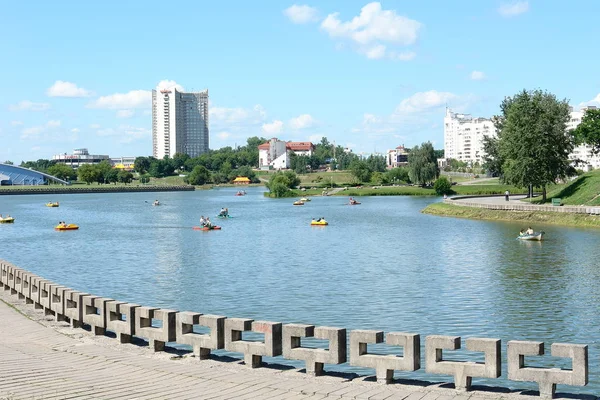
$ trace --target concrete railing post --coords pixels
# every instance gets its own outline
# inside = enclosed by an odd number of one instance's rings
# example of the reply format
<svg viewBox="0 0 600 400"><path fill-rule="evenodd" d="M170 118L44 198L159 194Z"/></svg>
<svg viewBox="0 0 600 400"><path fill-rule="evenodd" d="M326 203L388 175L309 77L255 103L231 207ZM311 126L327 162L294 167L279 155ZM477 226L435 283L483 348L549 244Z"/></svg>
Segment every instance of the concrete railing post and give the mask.
<svg viewBox="0 0 600 400"><path fill-rule="evenodd" d="M176 341L176 315L177 311L173 310L148 307L138 307L135 312L135 334L136 336L148 339L149 347L155 351L164 351L165 343ZM161 322L161 327L156 327L152 326L153 318Z"/></svg>
<svg viewBox="0 0 600 400"><path fill-rule="evenodd" d="M107 303L115 300L91 295L83 297L83 323L91 326L92 330L95 335L104 335L106 330L107 323L106 308Z"/></svg>
<svg viewBox="0 0 600 400"><path fill-rule="evenodd" d="M83 322L83 311L84 313L83 299L87 296L91 296L87 293L80 292L73 290L67 290L63 293L64 297L65 315L70 321L73 328L78 328L82 326Z"/></svg>
<svg viewBox="0 0 600 400"><path fill-rule="evenodd" d="M141 306L139 305L130 303L126 303L118 301L114 301L106 303L106 329L116 333L118 336L120 343L131 343L132 336L135 335L135 310Z"/></svg>
<svg viewBox="0 0 600 400"><path fill-rule="evenodd" d="M224 329L226 317L213 315L204 315L199 313L189 312L178 312L176 319L176 343L192 346L194 355L201 359L206 359L210 358L211 350L224 349ZM194 325L207 327L211 330L209 334L200 334L193 331Z"/></svg>
<svg viewBox="0 0 600 400"><path fill-rule="evenodd" d="M470 351L479 351L485 353L485 364L470 362L448 361L443 361L443 350L455 350L461 348L461 338L449 336L432 335L426 337L426 372L435 374L454 375L455 388L460 391L469 391L473 377L494 378L498 378L501 373L501 368L500 349L501 343L500 339L472 338L466 340L466 348Z"/></svg>
<svg viewBox="0 0 600 400"><path fill-rule="evenodd" d="M346 329L342 328L328 327L315 327L314 325L294 324L287 324L283 326L282 334L283 338L283 357L287 359L300 360L304 360L306 364L306 374L317 376L324 374L324 364L341 364L347 361ZM306 348L301 346L301 337L313 337L316 339L329 340L329 349Z"/></svg>
<svg viewBox="0 0 600 400"><path fill-rule="evenodd" d="M249 319L235 318L229 318L225 320L225 349L229 351L244 353L244 361L246 365L252 368L256 368L261 366L263 356L269 356L274 357L282 354L282 324L278 322L258 321L254 321ZM250 331L264 334L264 342L255 342L242 340L242 331Z"/></svg>
<svg viewBox="0 0 600 400"><path fill-rule="evenodd" d="M21 293L24 297L26 305L27 304L33 304L33 302L31 298L31 283L32 279L36 276L28 272L25 274L23 274L22 279Z"/></svg>
<svg viewBox="0 0 600 400"><path fill-rule="evenodd" d="M585 386L588 382L588 345L554 343L551 347L551 355L555 357L564 357L572 359L572 370L534 368L525 366L525 355L544 355L544 343L531 341L508 341L508 379L518 381L530 381L537 382L539 386L540 397L547 399L553 399L556 389L556 384L560 384L580 386Z"/></svg>
<svg viewBox="0 0 600 400"><path fill-rule="evenodd" d="M25 299L25 297L22 292L23 282L23 277L27 275L28 273L29 272L20 269L15 271L15 275L14 288L15 294L17 294L18 299L21 300Z"/></svg>
<svg viewBox="0 0 600 400"><path fill-rule="evenodd" d="M65 312L65 292L73 290L63 286L54 285L51 287L50 300L50 307L51 311L55 314L56 321L63 321L66 319Z"/></svg>
<svg viewBox="0 0 600 400"><path fill-rule="evenodd" d="M394 370L407 371L414 371L420 369L420 335L411 333L391 332L386 335L386 344L390 345L401 346L405 349L403 357L392 355L369 354L367 351L367 344L371 343L375 344L384 342L384 335L383 331L368 330L354 330L350 332L350 365L372 368L376 369L376 377L378 382L387 384L392 382L393 378Z"/></svg>

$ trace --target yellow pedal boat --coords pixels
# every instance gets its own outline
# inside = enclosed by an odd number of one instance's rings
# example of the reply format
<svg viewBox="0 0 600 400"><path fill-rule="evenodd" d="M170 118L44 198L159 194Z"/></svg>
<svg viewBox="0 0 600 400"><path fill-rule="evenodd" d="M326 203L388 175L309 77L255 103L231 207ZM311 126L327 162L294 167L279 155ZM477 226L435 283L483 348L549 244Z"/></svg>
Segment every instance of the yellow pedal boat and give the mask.
<svg viewBox="0 0 600 400"><path fill-rule="evenodd" d="M299 206L304 205L304 202L300 201L296 201L292 204L295 206Z"/></svg>
<svg viewBox="0 0 600 400"><path fill-rule="evenodd" d="M46 203L46 206L49 207L59 207L59 202L49 202L51 203Z"/></svg>
<svg viewBox="0 0 600 400"><path fill-rule="evenodd" d="M311 222L311 226L324 226L328 225L328 222L326 220L322 219L320 220L312 220Z"/></svg>
<svg viewBox="0 0 600 400"><path fill-rule="evenodd" d="M16 220L12 217L7 217L5 218L0 218L0 223L14 223L14 220Z"/></svg>
<svg viewBox="0 0 600 400"><path fill-rule="evenodd" d="M75 224L63 224L59 225L56 225L54 229L58 231L75 230L79 229L79 226Z"/></svg>

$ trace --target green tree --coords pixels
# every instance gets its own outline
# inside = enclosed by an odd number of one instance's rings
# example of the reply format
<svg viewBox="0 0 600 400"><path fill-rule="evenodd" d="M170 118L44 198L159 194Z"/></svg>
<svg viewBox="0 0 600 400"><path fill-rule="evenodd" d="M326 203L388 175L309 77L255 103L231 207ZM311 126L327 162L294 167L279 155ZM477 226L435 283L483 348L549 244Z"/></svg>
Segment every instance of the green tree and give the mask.
<svg viewBox="0 0 600 400"><path fill-rule="evenodd" d="M12 161L8 160L7 159L4 163L4 164L9 165L14 165L14 163Z"/></svg>
<svg viewBox="0 0 600 400"><path fill-rule="evenodd" d="M122 183L126 184L131 183L133 179L133 175L131 172L124 170L119 170L117 174L117 180Z"/></svg>
<svg viewBox="0 0 600 400"><path fill-rule="evenodd" d="M209 181L210 177L210 173L208 169L204 166L198 165L192 171L186 178L186 183L193 185L202 185Z"/></svg>
<svg viewBox="0 0 600 400"><path fill-rule="evenodd" d="M401 182L408 183L410 182L408 168L404 167L396 167L386 172L388 182L397 183Z"/></svg>
<svg viewBox="0 0 600 400"><path fill-rule="evenodd" d="M110 183L109 179L111 172L113 168L110 162L106 160L104 160L94 166L97 168L98 174L97 181L99 183Z"/></svg>
<svg viewBox="0 0 600 400"><path fill-rule="evenodd" d="M293 192L289 189L296 188L300 184L300 180L294 172L289 170L284 172L279 171L272 175L266 185L270 192L274 197L289 197Z"/></svg>
<svg viewBox="0 0 600 400"><path fill-rule="evenodd" d="M373 172L385 172L387 166L385 157L377 155L370 155L367 159L366 161L368 165L370 170Z"/></svg>
<svg viewBox="0 0 600 400"><path fill-rule="evenodd" d="M372 171L367 163L363 160L355 159L349 166L351 172L358 181L363 182L370 182L371 178Z"/></svg>
<svg viewBox="0 0 600 400"><path fill-rule="evenodd" d="M444 176L440 176L434 183L434 188L435 192L439 195L450 194L452 193L452 185L450 181Z"/></svg>
<svg viewBox="0 0 600 400"><path fill-rule="evenodd" d="M567 100L558 100L555 95L541 90L528 91L524 90L511 97L504 98L501 108L503 114L499 116L500 128L498 145L500 157L503 161L502 168L504 182L520 187L543 187L543 202L546 198L546 186L558 179L563 179L570 175L574 169L570 165L569 155L575 146L572 134L565 129L570 117L570 108Z"/></svg>
<svg viewBox="0 0 600 400"><path fill-rule="evenodd" d="M85 164L78 167L77 172L78 180L85 182L89 185L89 184L93 182L97 182L101 175L99 169L95 165L89 164Z"/></svg>
<svg viewBox="0 0 600 400"><path fill-rule="evenodd" d="M191 157L187 154L183 153L175 153L172 159L171 158L171 163L174 169L177 170L185 170L185 164L190 158Z"/></svg>
<svg viewBox="0 0 600 400"><path fill-rule="evenodd" d="M70 180L75 179L77 175L74 169L67 165L62 163L57 163L57 164L50 166L47 171L48 174L56 177L63 180Z"/></svg>
<svg viewBox="0 0 600 400"><path fill-rule="evenodd" d="M155 158L151 157L137 157L134 162L134 169L138 174L142 175L148 172L149 169L152 161Z"/></svg>
<svg viewBox="0 0 600 400"><path fill-rule="evenodd" d="M410 152L408 156L408 164L410 181L423 186L434 181L440 173L437 164L437 159L434 152L433 146L429 141L419 146L415 146Z"/></svg>
<svg viewBox="0 0 600 400"><path fill-rule="evenodd" d="M600 153L600 109L588 109L585 112L581 122L573 132L576 144L586 144L592 147L592 151L595 155Z"/></svg>
<svg viewBox="0 0 600 400"><path fill-rule="evenodd" d="M113 168L108 171L107 172L104 176L105 183L115 183L115 184L119 181L118 176L119 178L119 170L115 169L117 168Z"/></svg>

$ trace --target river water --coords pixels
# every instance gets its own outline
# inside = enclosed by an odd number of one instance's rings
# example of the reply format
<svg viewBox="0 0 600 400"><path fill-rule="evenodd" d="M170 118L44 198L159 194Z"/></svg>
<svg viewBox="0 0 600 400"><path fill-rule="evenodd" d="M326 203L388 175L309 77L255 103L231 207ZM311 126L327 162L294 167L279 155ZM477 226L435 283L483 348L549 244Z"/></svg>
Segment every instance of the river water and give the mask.
<svg viewBox="0 0 600 400"><path fill-rule="evenodd" d="M348 206L344 197L316 197L303 206L292 206L293 199L268 199L263 196L264 188L248 188L246 197L234 196L236 189L224 188L207 191L152 193L0 196L0 213L15 216L15 224L0 224L0 257L50 280L97 295L150 306L264 320L364 329L420 333L423 347L426 335L435 334L502 339L503 376L498 380L475 379L473 383L516 388L536 388L528 383L506 381L506 341L511 340L545 341L548 354L552 342L589 344L590 384L585 388L567 388L571 393L596 393L600 391L600 262L600 231L550 226L533 226L546 232L544 242L522 242L514 239L524 224L455 219L420 214L421 209L438 199L421 197L366 197L359 206ZM530 365L568 367L571 363L548 356L527 358ZM222 226L222 230L206 232L191 230L202 214ZM481 354L463 351L447 352L446 359L483 361ZM437 381L449 379L424 373L424 359L421 372L395 374L399 377ZM52 227L62 220L80 225L80 231L56 232ZM327 370L366 373L374 372L344 365L326 366ZM310 227L310 219L324 216L331 224L326 227ZM402 354L398 349L380 345L368 347L374 351ZM228 207L233 218L222 220L215 217L221 207ZM60 208L44 207L47 201L60 201ZM280 363L298 366L297 362L275 359ZM150 205L156 198L163 203L158 208Z"/></svg>

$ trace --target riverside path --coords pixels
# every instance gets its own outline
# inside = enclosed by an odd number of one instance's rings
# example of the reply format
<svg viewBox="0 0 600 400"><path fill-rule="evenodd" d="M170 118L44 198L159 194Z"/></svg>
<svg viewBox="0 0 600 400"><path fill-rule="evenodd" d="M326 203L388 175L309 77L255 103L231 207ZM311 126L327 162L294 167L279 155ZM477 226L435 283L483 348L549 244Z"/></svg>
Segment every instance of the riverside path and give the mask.
<svg viewBox="0 0 600 400"><path fill-rule="evenodd" d="M540 399L536 396L525 395L503 388L481 387L481 390L458 394L451 386L421 381L413 381L408 385L401 384L381 385L350 374L334 374L318 377L309 377L295 369L272 365L265 368L249 370L237 360L219 357L201 362L193 357L183 357L177 351L152 353L146 347L120 343L105 336L95 336L85 330L72 328L64 322L58 322L9 295L0 292L0 400L37 399L244 399L369 399L410 400L443 400ZM556 398L598 400L594 395L563 395L557 393Z"/></svg>

